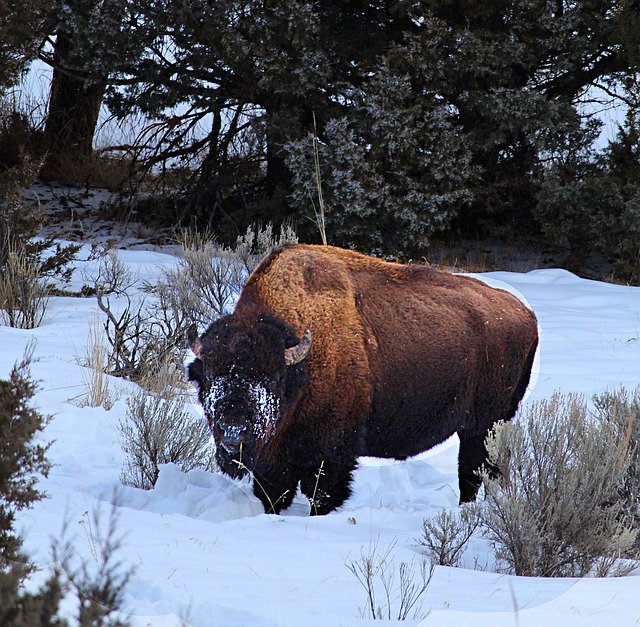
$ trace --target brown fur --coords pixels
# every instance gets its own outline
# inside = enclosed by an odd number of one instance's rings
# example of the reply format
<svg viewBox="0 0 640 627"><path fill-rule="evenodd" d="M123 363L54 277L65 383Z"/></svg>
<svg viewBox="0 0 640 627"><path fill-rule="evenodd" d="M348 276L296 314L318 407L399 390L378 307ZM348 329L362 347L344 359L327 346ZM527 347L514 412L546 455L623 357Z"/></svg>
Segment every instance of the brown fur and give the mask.
<svg viewBox="0 0 640 627"><path fill-rule="evenodd" d="M460 481L462 501L474 498L480 483L473 472L486 460L484 437L495 421L511 419L527 386L538 339L535 315L513 296L468 277L453 275L422 266L390 263L339 248L298 245L277 250L264 259L251 275L231 317L238 321L266 312L292 329L299 340L311 328L312 342L310 353L303 363L308 381L292 410L283 415L275 432L264 445L263 457L284 470L272 474L274 487L291 486L301 478L303 491L308 494L311 484L320 485L327 498L318 513L329 511L349 495L348 484L357 455L403 458L427 450L456 432L460 435ZM320 481L314 479L321 464L324 470ZM296 479L283 480L292 471Z"/></svg>

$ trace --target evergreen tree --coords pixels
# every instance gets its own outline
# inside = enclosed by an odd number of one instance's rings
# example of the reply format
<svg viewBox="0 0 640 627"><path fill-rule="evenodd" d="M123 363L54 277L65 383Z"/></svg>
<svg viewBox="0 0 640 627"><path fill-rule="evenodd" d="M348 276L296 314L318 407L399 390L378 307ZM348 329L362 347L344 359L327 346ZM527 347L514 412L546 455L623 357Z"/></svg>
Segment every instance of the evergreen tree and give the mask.
<svg viewBox="0 0 640 627"><path fill-rule="evenodd" d="M122 572L120 563L114 555L122 546L117 534L117 515L113 509L105 535L100 533L95 547L98 563L96 570L83 563L80 568L74 567L75 561L69 541L54 542L54 558L61 560L42 587L35 592L26 592L24 588L25 579L34 571L22 549L22 539L14 530L15 514L45 496L36 486L39 479L48 475L50 464L46 457L48 446L38 442L37 437L50 419L31 406L36 387L29 372L31 355L28 351L22 361L14 366L7 380L0 380L0 624L7 627L31 627L35 626L66 627L69 623L59 617L59 608L68 589L63 569L76 588L78 608L75 624L80 625L123 627L128 623L115 615L122 610L125 591L133 571ZM100 522L96 513L93 523L99 528Z"/></svg>
<svg viewBox="0 0 640 627"><path fill-rule="evenodd" d="M94 135L107 84L111 74L126 51L128 39L124 34L130 29L127 20L127 0L63 0L49 15L49 24L52 46L51 52L42 49L39 57L51 66L53 70L45 129L45 158L40 175L45 179L75 178L74 168L84 165L92 154Z"/></svg>
<svg viewBox="0 0 640 627"><path fill-rule="evenodd" d="M293 200L303 213L309 215L320 194L324 200L328 238L332 243L364 249L382 255L419 254L425 251L433 232L446 228L457 211L472 199L471 190L478 170L471 165L469 148L451 110L429 86L420 66L413 63L412 49L396 46L383 58L375 74L363 84L351 107L330 120L320 138L310 134L301 141L288 143L288 165L295 174Z"/></svg>
<svg viewBox="0 0 640 627"><path fill-rule="evenodd" d="M143 138L149 166L184 164L190 173L182 189L180 218L218 226L227 215L236 229L256 218L280 219L293 215L311 233L317 194L316 149L330 241L385 253L421 254L433 232L447 228L455 218L459 227L540 228L535 221L549 171L571 135L580 147L593 140L595 127L586 119L581 103L595 85L610 93L628 93L628 80L637 72L640 25L633 0L546 1L540 0L386 2L382 1L334 2L195 1L187 4L156 0L133 0L128 10L139 17L133 30L135 40L109 94L110 107L122 117L135 110L155 118L159 123ZM585 167L593 155L582 154Z"/></svg>
<svg viewBox="0 0 640 627"><path fill-rule="evenodd" d="M56 616L64 592L58 572L54 573L41 592L30 594L23 591L23 581L33 570L22 550L22 540L13 528L15 514L43 497L36 484L40 476L47 476L50 466L46 458L47 446L34 442L34 438L43 428L49 419L30 406L35 391L35 386L29 374L30 357L28 355L13 368L8 379L0 381L0 624L5 625L63 625Z"/></svg>
<svg viewBox="0 0 640 627"><path fill-rule="evenodd" d="M567 140L565 148L545 170L541 178L536 217L544 233L552 243L566 247L568 267L579 270L590 257L598 256L610 260L621 278L637 282L640 272L640 120L637 110L630 109L623 124L619 126L617 135L600 154L595 152L587 140L583 142Z"/></svg>
<svg viewBox="0 0 640 627"><path fill-rule="evenodd" d="M149 167L167 164L190 166L192 173L184 185L181 218L218 226L220 218L232 213L236 230L243 222L258 219L280 220L299 209L290 205L292 173L286 164L286 144L304 138L313 127L314 115L321 129L336 112L351 105L352 91L365 82L378 54L386 50L390 38L401 38L404 27L412 26L405 16L394 16L385 2L317 2L288 0L276 3L229 0L214 3L201 0L189 3L173 3L160 0L137 0L136 9L143 16L135 38L143 47L123 68L118 84L110 90L109 105L120 116L139 111L157 120L153 137L147 133L143 143L155 146L146 154Z"/></svg>
<svg viewBox="0 0 640 627"><path fill-rule="evenodd" d="M498 2L432 0L427 3L433 14L425 16L425 32L429 21L443 20L437 57L423 58L436 89L457 113L457 121L470 146L472 163L480 169L481 176L474 191L474 201L461 217L461 224L476 227L483 223L530 228L538 198L539 180L549 159L562 150L568 136L581 146L595 138L592 124L588 123L581 103L596 85L611 91L622 86L625 78L637 72L637 61L633 59L629 33L623 33L623 27L634 14L633 3L617 0L595 0L576 2L533 0L502 0ZM636 48L640 31L635 28Z"/></svg>
<svg viewBox="0 0 640 627"><path fill-rule="evenodd" d="M51 8L55 4L54 0L0 0L0 96L6 88L16 84L28 63L35 57L47 34L46 23L46 18Z"/></svg>

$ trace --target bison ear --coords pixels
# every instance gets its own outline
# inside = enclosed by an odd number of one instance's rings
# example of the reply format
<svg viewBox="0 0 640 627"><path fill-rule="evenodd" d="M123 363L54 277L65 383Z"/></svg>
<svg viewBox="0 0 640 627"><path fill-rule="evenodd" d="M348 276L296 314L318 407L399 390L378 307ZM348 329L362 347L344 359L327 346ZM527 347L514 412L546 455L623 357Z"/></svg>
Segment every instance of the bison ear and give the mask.
<svg viewBox="0 0 640 627"><path fill-rule="evenodd" d="M202 343L198 335L196 323L191 324L187 332L187 337L190 349L197 358L201 358L202 347Z"/></svg>
<svg viewBox="0 0 640 627"><path fill-rule="evenodd" d="M305 359L309 352L312 339L310 330L306 330L303 338L296 346L285 349L285 363L289 366L298 364Z"/></svg>

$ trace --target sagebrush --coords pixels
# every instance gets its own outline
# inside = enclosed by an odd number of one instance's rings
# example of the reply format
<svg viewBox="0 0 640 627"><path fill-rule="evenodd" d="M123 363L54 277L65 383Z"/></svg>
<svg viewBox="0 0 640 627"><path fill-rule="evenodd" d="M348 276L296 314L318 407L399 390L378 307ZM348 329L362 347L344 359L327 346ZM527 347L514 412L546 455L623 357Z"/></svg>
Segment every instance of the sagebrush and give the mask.
<svg viewBox="0 0 640 627"><path fill-rule="evenodd" d="M630 391L622 387L616 390L611 390L594 395L593 400L596 416L601 421L608 422L612 421L616 424L621 424L629 429L626 433L630 438L632 457L621 492L624 505L624 513L633 517L636 527L640 530L640 387ZM636 545L640 550L640 532L636 539Z"/></svg>
<svg viewBox="0 0 640 627"><path fill-rule="evenodd" d="M283 226L278 233L274 233L272 225L250 227L232 248L217 244L212 238L201 235L185 235L182 240L182 255L175 268L164 271L155 285L144 284L126 268L116 251L108 251L103 255L97 276L92 278L99 307L105 316L104 326L110 350L108 372L139 382L155 374L160 364L170 358L176 365L182 364L186 344L186 333L190 325L195 322L201 330L217 318L230 312L249 274L264 255L275 247L298 241L290 226Z"/></svg>
<svg viewBox="0 0 640 627"><path fill-rule="evenodd" d="M158 294L165 308L171 310L179 325L195 323L200 327L206 326L215 319L230 312L247 278L263 256L273 249L286 244L298 243L297 236L290 225L283 225L276 234L271 223L264 226L256 225L249 228L244 235L238 237L234 246L230 247L219 244L212 238L205 235L187 236L182 240L182 258L175 269L166 271L157 288Z"/></svg>
<svg viewBox="0 0 640 627"><path fill-rule="evenodd" d="M619 558L636 558L639 554L634 546L638 533L633 514L628 509L624 494L634 459L635 445L631 436L631 417L622 412L608 415L606 420L598 420L589 414L585 397L555 393L550 399L534 403L514 421L497 425L486 440L490 463L500 470L498 478L485 471L482 475L486 498L479 506L480 523L483 533L494 546L499 565L516 575L552 577L623 574L631 568Z"/></svg>
<svg viewBox="0 0 640 627"><path fill-rule="evenodd" d="M457 513L444 509L432 519L423 519L423 535L418 540L418 544L425 547L427 554L433 563L444 566L458 566L461 558L467 547L470 539L480 524L476 508L471 504L464 504Z"/></svg>
<svg viewBox="0 0 640 627"><path fill-rule="evenodd" d="M122 483L143 489L150 489L154 487L159 475L159 465L167 463L176 463L183 472L196 468L213 469L213 453L210 434L205 421L188 410L185 400L179 397L165 394L151 394L141 390L127 399L127 416L118 425L121 445L126 457L126 464L121 474Z"/></svg>

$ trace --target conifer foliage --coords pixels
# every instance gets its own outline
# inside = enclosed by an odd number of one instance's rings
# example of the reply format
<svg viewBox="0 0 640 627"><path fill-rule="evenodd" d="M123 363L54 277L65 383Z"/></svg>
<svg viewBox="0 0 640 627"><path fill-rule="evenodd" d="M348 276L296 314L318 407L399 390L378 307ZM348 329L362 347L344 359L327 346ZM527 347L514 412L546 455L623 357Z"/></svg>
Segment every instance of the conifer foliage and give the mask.
<svg viewBox="0 0 640 627"><path fill-rule="evenodd" d="M252 222L295 220L302 240L317 239L316 213L322 201L328 242L386 255L415 256L424 254L434 233L449 229L513 236L514 232L542 236L567 249L569 259L577 266L593 251L633 259L621 269L632 275L638 266L638 238L624 226L638 222L638 113L640 109L640 15L637 0L509 0L487 1L415 0L293 1L236 0L173 2L166 0L68 0L50 5L26 52L0 53L0 83L33 53L44 32L54 36L39 56L56 67L45 134L50 155L63 157L78 149L88 159L101 94L113 114L123 122L136 116L136 136L111 149L132 159L134 182L157 192L151 202L130 205L142 215L152 207L154 216L209 227L229 243ZM619 138L604 150L597 114L611 104L623 104L629 115ZM11 18L16 29L24 26L19 18Z"/></svg>
<svg viewBox="0 0 640 627"><path fill-rule="evenodd" d="M30 405L35 392L35 385L29 374L30 355L26 354L20 363L14 366L8 379L0 381L0 624L7 625L49 624L60 625L55 617L64 590L61 580L56 572L41 592L33 594L24 593L22 583L32 570L22 550L22 540L14 529L15 514L44 496L36 485L40 476L47 476L50 466L46 456L48 446L34 441L34 437L43 429L48 419Z"/></svg>
<svg viewBox="0 0 640 627"><path fill-rule="evenodd" d="M41 414L32 404L37 387L29 372L33 353L28 349L23 359L13 367L7 379L0 379L0 624L4 626L29 627L41 625L52 627L66 627L70 623L60 616L61 603L72 588L77 599L78 613L74 624L98 627L109 625L123 627L128 624L117 615L122 609L125 590L133 571L124 571L115 554L121 549L121 542L116 529L117 518L113 510L106 533L100 532L99 516L94 512L96 535L94 549L96 554L97 568L84 562L80 567L76 566L76 554L71 549L70 541L64 537L53 542L53 554L56 564L44 585L36 592L27 592L24 586L25 580L35 570L22 548L23 540L15 530L15 514L46 496L37 485L40 479L48 475L51 465L46 456L49 445L41 441L41 433L51 417Z"/></svg>
<svg viewBox="0 0 640 627"><path fill-rule="evenodd" d="M15 512L25 508L44 496L36 485L39 477L48 475L50 465L46 458L47 445L34 441L34 437L41 431L49 420L30 405L35 392L35 385L29 374L30 357L28 353L20 363L13 367L8 380L0 380L0 493L2 497L0 504L0 543L4 559L15 560L19 558L20 541L13 530L13 525Z"/></svg>
<svg viewBox="0 0 640 627"><path fill-rule="evenodd" d="M236 229L249 219L297 218L303 239L312 235L319 196L323 195L328 241L385 254L417 255L425 251L432 234L450 227L552 231L549 215L561 201L578 211L584 192L561 167L570 158L580 170L604 171L594 156L597 128L587 103L598 97L637 106L638 37L640 26L631 3L618 0L591 0L583 2L542 2L538 0L506 0L499 2L373 2L219 2L168 3L161 0L132 0L130 9L136 17L136 46L128 47L131 57L115 72L107 100L118 116L137 111L158 120L143 137L147 164L178 162L187 165L189 174L178 201L182 218L196 219L218 229L232 218ZM209 131L197 133L205 120ZM560 183L564 199L554 193ZM569 244L581 238L571 232Z"/></svg>

